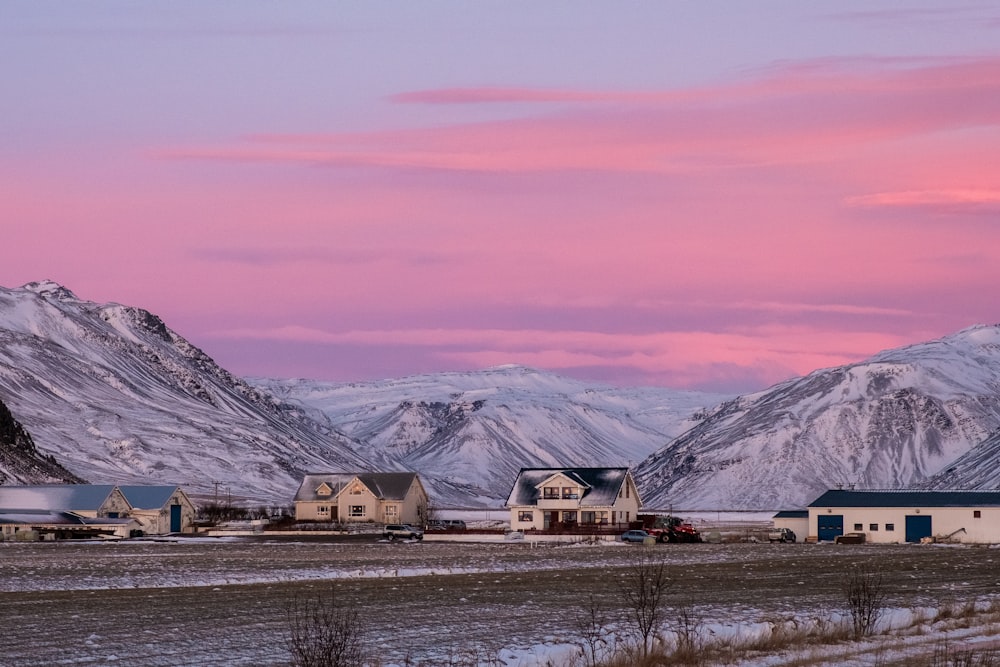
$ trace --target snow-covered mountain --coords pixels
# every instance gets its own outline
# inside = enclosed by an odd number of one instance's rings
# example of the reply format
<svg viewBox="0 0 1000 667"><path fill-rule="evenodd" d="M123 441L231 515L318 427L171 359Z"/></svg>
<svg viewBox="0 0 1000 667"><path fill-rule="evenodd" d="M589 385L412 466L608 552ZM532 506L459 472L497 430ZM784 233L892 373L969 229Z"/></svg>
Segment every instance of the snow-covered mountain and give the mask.
<svg viewBox="0 0 1000 667"><path fill-rule="evenodd" d="M5 404L0 400L0 484L7 482L27 481L43 483L78 483L83 481L58 464L53 457L42 456L38 451L30 435L14 417Z"/></svg>
<svg viewBox="0 0 1000 667"><path fill-rule="evenodd" d="M238 380L149 312L133 307L85 301L53 282L0 290L0 399L31 436L0 443L0 475L6 481L38 482L61 478L64 472L98 483L177 482L206 495L221 487L236 496L288 503L304 472L347 470L417 470L437 503L444 505L498 504L522 466L634 465L645 504L652 508L719 509L801 507L831 486L851 483L863 488L913 486L995 488L1000 477L1000 326L975 326L939 340L883 352L862 363L818 371L739 398L651 388L617 389L513 365L470 373L444 373L377 382L337 384L303 380Z"/></svg>
<svg viewBox="0 0 1000 667"><path fill-rule="evenodd" d="M567 466L624 466L636 464L665 442L693 426L705 409L726 397L720 395L655 388L621 389L578 381L522 366L504 366L476 372L431 374L376 382L336 384L304 380L249 379L253 384L285 400L322 411L334 427L364 444L361 453L381 469L417 470L440 502L453 505L468 504L471 496L505 500L520 467Z"/></svg>
<svg viewBox="0 0 1000 667"><path fill-rule="evenodd" d="M288 502L304 471L368 469L368 461L354 452L357 444L327 425L237 379L147 311L117 304L98 304L82 300L65 288L48 281L0 291L0 397L33 437L35 445L77 475L94 483L182 483L194 491L209 492L221 487L238 496ZM18 481L40 481L13 474Z"/></svg>
<svg viewBox="0 0 1000 667"><path fill-rule="evenodd" d="M859 488L888 488L920 485L942 470L952 470L936 483L959 488L996 488L1000 443L995 432L1000 424L1000 326L975 326L935 341L884 351L861 363L813 372L807 376L784 382L764 391L720 404L705 420L643 461L635 472L646 503L658 507L672 506L689 509L802 507L825 490L839 484L855 484ZM992 471L980 468L993 464Z"/></svg>

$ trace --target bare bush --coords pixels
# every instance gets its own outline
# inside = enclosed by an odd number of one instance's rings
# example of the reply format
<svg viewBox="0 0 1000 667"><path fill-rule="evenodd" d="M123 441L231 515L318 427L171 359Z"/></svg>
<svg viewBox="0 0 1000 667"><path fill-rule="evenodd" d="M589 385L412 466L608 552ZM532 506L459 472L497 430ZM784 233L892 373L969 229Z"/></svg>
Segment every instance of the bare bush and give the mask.
<svg viewBox="0 0 1000 667"><path fill-rule="evenodd" d="M666 566L662 560L654 559L645 548L636 549L637 554L619 582L619 591L625 606L626 618L634 628L641 644L641 653L644 658L649 655L653 633L662 625L664 614L664 603L670 584Z"/></svg>
<svg viewBox="0 0 1000 667"><path fill-rule="evenodd" d="M331 585L327 591L317 593L314 598L294 598L288 608L288 645L292 658L292 667L362 667L366 661L365 632L358 610L342 606L337 600L335 588Z"/></svg>
<svg viewBox="0 0 1000 667"><path fill-rule="evenodd" d="M879 621L885 610L885 601L884 578L881 569L868 565L854 566L850 571L844 585L844 597L854 637L859 638L873 634Z"/></svg>
<svg viewBox="0 0 1000 667"><path fill-rule="evenodd" d="M584 664L588 667L596 667L607 650L607 646L604 637L608 620L608 610L603 607L592 592L588 597L587 604L577 607L576 624L576 629L579 633L583 641Z"/></svg>

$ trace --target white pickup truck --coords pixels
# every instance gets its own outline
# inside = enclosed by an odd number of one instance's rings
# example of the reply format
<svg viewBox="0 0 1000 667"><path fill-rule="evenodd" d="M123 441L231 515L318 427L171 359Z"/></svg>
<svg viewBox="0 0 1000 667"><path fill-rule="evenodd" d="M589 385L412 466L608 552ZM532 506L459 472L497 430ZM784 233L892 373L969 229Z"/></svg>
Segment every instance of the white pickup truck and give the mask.
<svg viewBox="0 0 1000 667"><path fill-rule="evenodd" d="M787 542L796 543L796 535L790 528L773 528L768 533L768 541L772 543L777 542L783 543Z"/></svg>

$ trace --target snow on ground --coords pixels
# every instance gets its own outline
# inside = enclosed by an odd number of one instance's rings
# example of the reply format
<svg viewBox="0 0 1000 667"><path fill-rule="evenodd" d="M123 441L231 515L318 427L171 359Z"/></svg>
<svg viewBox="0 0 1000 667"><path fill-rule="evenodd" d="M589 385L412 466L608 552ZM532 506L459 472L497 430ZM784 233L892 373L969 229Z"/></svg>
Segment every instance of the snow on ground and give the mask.
<svg viewBox="0 0 1000 667"><path fill-rule="evenodd" d="M630 637L623 617L618 586L641 554L666 563L672 583L660 639L669 645L676 639L678 610L689 604L698 645L745 644L777 634L793 636L833 629L843 620L840 586L845 572L859 563L877 564L887 572L887 610L877 636L863 641L815 645L803 640L762 652L743 650L734 664L762 667L797 663L875 667L902 664L938 650L944 642L963 647L988 647L998 626L996 549L961 547L731 544L638 546L608 543L568 545L405 543L372 540L347 542L229 538L105 543L0 544L0 622L5 626L5 655L16 665L38 665L104 662L135 665L277 665L288 661L283 642L288 599L336 584L340 593L369 619L372 645L384 667L405 665L483 664L528 667L577 665L584 645L578 614L595 594L609 615L601 626L600 647L607 652Z"/></svg>

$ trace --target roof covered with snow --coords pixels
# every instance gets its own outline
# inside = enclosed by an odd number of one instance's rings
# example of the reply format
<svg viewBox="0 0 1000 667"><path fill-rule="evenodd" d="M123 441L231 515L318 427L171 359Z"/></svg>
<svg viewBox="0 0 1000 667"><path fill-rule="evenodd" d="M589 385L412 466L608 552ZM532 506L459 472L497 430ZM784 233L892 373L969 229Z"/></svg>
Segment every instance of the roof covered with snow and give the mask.
<svg viewBox="0 0 1000 667"><path fill-rule="evenodd" d="M828 490L808 506L811 507L967 507L1000 506L1000 491L974 491L964 490L930 491L905 489L893 490L838 490Z"/></svg>
<svg viewBox="0 0 1000 667"><path fill-rule="evenodd" d="M540 485L554 475L559 474L565 475L568 479L578 482L584 490L579 502L580 506L605 507L614 505L619 493L629 476L629 468L522 468L509 495L506 505L510 507L536 505L542 494Z"/></svg>
<svg viewBox="0 0 1000 667"><path fill-rule="evenodd" d="M314 501L327 500L338 495L343 488L353 480L357 479L368 488L375 497L384 500L403 500L414 483L419 480L415 472L360 472L358 473L311 473L306 475L295 496L294 501ZM332 495L322 496L316 493L324 483L332 489Z"/></svg>

